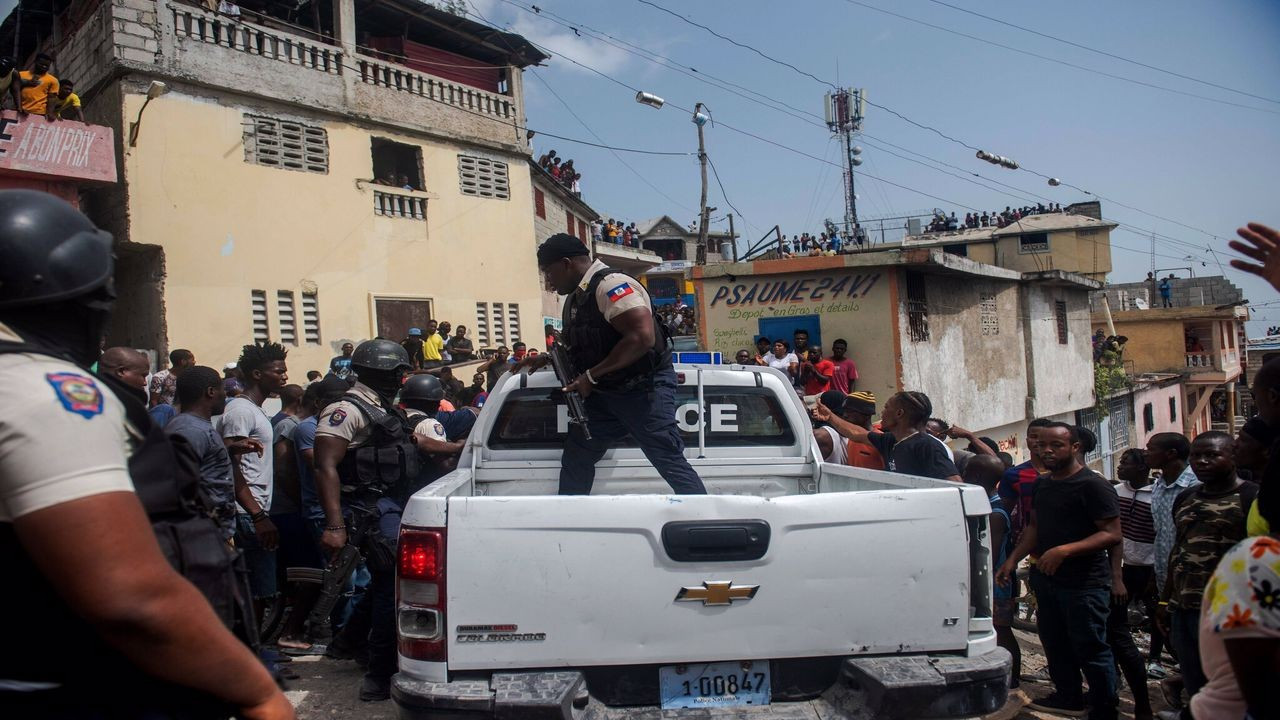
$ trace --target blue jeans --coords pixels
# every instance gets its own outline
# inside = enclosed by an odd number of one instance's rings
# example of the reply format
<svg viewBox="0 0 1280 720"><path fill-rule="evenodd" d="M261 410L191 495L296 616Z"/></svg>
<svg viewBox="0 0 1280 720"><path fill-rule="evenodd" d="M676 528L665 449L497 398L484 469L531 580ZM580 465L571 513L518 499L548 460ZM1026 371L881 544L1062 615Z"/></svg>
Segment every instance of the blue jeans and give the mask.
<svg viewBox="0 0 1280 720"><path fill-rule="evenodd" d="M1050 676L1060 697L1070 702L1080 702L1083 698L1081 672L1089 684L1090 717L1098 720L1117 717L1118 698L1114 656L1107 640L1110 593L1109 588L1073 588L1059 586L1048 576L1033 569L1029 580L1037 602L1037 629L1045 653Z"/></svg>
<svg viewBox="0 0 1280 720"><path fill-rule="evenodd" d="M559 489L560 495L589 495L593 485L596 464L612 444L630 434L652 464L677 494L707 494L703 483L684 456L684 444L675 419L675 399L676 377L673 369L669 367L656 372L653 389L627 392L593 392L584 403L592 439L586 439L577 425L571 425L562 460Z"/></svg>
<svg viewBox="0 0 1280 720"><path fill-rule="evenodd" d="M240 512L236 517L235 546L243 551L249 574L251 592L255 598L269 598L277 593L276 568L276 552L265 550L259 541L250 515Z"/></svg>

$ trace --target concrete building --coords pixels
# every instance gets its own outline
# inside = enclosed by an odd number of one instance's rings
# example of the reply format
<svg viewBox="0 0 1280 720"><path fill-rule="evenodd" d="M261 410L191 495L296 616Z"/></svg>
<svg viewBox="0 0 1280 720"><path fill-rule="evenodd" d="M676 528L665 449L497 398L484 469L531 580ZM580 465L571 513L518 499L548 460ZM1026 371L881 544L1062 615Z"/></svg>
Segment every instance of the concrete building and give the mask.
<svg viewBox="0 0 1280 720"><path fill-rule="evenodd" d="M845 338L860 376L855 389L871 391L882 401L903 388L925 392L933 402L935 415L994 438L1015 457L1023 455L1025 423L1036 416L1075 421L1077 411L1094 405L1087 293L1099 285L1087 278L1059 270L1025 273L978 263L934 248L708 265L693 268L702 345L730 357L762 336L790 339L797 328L809 331L811 341L829 351L832 341Z"/></svg>
<svg viewBox="0 0 1280 720"><path fill-rule="evenodd" d="M186 346L208 365L233 360L243 343L271 339L287 344L293 372L325 368L342 341L381 335L396 338L431 317L468 325L478 348L541 336L541 289L534 273L533 218L521 70L546 58L525 40L411 0L321 0L299 15L266 0L242 1L238 15L220 14L176 0L76 0L54 4L57 15L23 14L19 51L24 58L41 49L56 55L54 74L75 78L89 120L117 131L121 186L92 194L86 204L91 215L118 238L120 305L109 342L159 351Z"/></svg>
<svg viewBox="0 0 1280 720"><path fill-rule="evenodd" d="M637 223L641 247L657 255L661 259L661 264L649 270L643 279L655 305L673 304L678 296L691 305L695 304L692 278L690 271L695 265L723 262L732 258L732 250L726 256L721 251L723 246L732 244L736 238L729 233L721 231L709 231L705 256L699 259L698 248L698 231L680 224L667 215Z"/></svg>
<svg viewBox="0 0 1280 720"><path fill-rule="evenodd" d="M1152 435L1163 432L1182 432L1181 412L1182 394L1182 376L1174 373L1148 373L1133 378L1131 387L1114 393L1096 406L1078 411L1077 424L1092 429L1099 441L1096 449L1086 457L1087 464L1112 479L1122 453L1129 448L1143 448Z"/></svg>
<svg viewBox="0 0 1280 720"><path fill-rule="evenodd" d="M1170 279L1170 294L1173 307L1214 306L1236 303L1244 299L1244 291L1222 276L1205 276L1201 277L1176 278ZM1105 294L1113 311L1138 310L1161 307L1162 301L1159 291L1159 281L1158 277L1137 282L1108 284L1092 297L1094 310L1101 310L1100 296ZM1170 273L1160 272L1166 276ZM1183 271L1187 268L1177 268Z"/></svg>
<svg viewBox="0 0 1280 720"><path fill-rule="evenodd" d="M533 193L534 223L534 248L551 235L564 232L575 235L587 245L593 256L620 271L639 278L646 272L660 263L660 258L652 252L639 248L631 248L607 242L593 242L589 225L602 217L580 197L573 194L530 158L529 164ZM564 298L543 286L542 291L542 323L562 330L561 314ZM537 280L541 285L544 281L539 273ZM537 273L536 264L533 271Z"/></svg>
<svg viewBox="0 0 1280 720"><path fill-rule="evenodd" d="M1247 308L1238 305L1203 306L1114 311L1109 314L1116 334L1128 338L1122 355L1125 370L1135 376L1147 373L1172 373L1182 377L1181 430L1190 437L1213 428L1216 421L1225 430L1234 433L1237 425L1237 383L1242 373L1241 348L1244 324L1248 318ZM1092 313L1093 328L1108 333L1107 315L1103 310Z"/></svg>
<svg viewBox="0 0 1280 720"><path fill-rule="evenodd" d="M909 232L900 244L902 248L935 248L982 263L1022 272L1055 270L1082 275L1097 282L1103 282L1111 269L1110 233L1118 224L1101 219L1100 203L1090 202L1068 206L1063 212L1029 215L1003 228L990 227L938 232Z"/></svg>

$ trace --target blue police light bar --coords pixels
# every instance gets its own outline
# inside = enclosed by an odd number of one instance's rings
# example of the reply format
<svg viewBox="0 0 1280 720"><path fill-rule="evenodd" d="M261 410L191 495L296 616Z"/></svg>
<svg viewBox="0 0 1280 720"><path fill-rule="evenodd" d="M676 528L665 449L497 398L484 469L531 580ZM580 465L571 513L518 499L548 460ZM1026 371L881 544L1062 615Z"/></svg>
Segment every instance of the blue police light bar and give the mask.
<svg viewBox="0 0 1280 720"><path fill-rule="evenodd" d="M673 352L673 361L677 363L690 364L704 364L715 365L722 364L722 352Z"/></svg>

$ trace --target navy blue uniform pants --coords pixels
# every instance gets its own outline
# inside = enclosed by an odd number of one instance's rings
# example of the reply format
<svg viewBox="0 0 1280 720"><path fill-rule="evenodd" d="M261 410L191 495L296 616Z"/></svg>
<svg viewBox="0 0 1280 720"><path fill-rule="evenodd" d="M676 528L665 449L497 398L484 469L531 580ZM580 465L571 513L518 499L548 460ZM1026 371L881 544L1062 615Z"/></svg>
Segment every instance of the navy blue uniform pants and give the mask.
<svg viewBox="0 0 1280 720"><path fill-rule="evenodd" d="M703 483L684 456L684 444L675 419L676 376L673 369L669 367L656 373L653 390L609 393L597 392L586 398L585 407L592 439L587 440L576 425L571 425L562 461L559 489L561 495L590 495L595 475L595 465L611 445L630 434L648 459L677 494L707 494Z"/></svg>

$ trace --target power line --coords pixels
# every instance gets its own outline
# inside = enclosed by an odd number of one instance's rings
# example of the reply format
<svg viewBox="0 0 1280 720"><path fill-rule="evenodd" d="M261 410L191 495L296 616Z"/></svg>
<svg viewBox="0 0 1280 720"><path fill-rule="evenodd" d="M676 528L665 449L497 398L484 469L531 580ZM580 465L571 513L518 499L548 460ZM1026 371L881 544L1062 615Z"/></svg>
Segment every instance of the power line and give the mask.
<svg viewBox="0 0 1280 720"><path fill-rule="evenodd" d="M784 61L778 60L754 48L727 37L707 27L646 0L637 1L652 6L704 30L737 46L749 49L764 58L795 71L824 85L832 86L831 82L819 78ZM1214 233L1122 203L1069 183L1063 182L1061 184L1084 193L1131 210L1205 234L1216 239L1222 239ZM951 136L933 127L916 121L888 107L868 100L868 104L890 113L911 124L934 133L952 142L976 151L978 147ZM965 35L944 27L937 26L854 0L846 0L846 2L914 22L922 23L946 32ZM1046 179L1051 177L1023 166L1020 169ZM964 35L981 42L992 42L985 39ZM1020 52L1026 52L1013 48L1008 48Z"/></svg>
<svg viewBox="0 0 1280 720"><path fill-rule="evenodd" d="M643 182L660 195L677 206L687 210L692 211L689 207L671 197L651 182L632 166L610 149L616 160L630 171ZM594 138L601 139L572 108L539 73L531 72L565 108Z"/></svg>
<svg viewBox="0 0 1280 720"><path fill-rule="evenodd" d="M1215 103L1271 114L1280 115L1280 111L1243 104L1172 88L1114 74L1025 50L935 24L868 4L857 0L844 0L848 3L944 32L1017 53L1117 80Z"/></svg>
<svg viewBox="0 0 1280 720"><path fill-rule="evenodd" d="M1027 32L1041 37L1161 73L1211 87L1272 103L1280 104L1280 100L1270 98L1180 73L1112 53L1016 24L939 0L929 0L929 2L1009 27Z"/></svg>
<svg viewBox="0 0 1280 720"><path fill-rule="evenodd" d="M700 28L717 37L743 49L749 50L763 58L787 67L818 82L834 88L834 84L823 80L787 62L775 58L749 45L737 41L719 33L707 26L697 23L689 18L648 0L637 0L643 4L648 5L663 12L678 18L690 24Z"/></svg>

